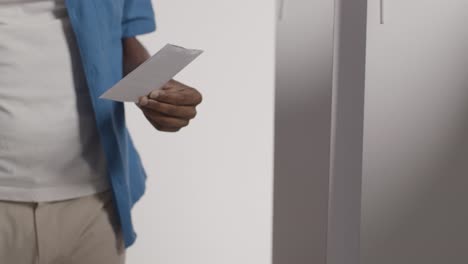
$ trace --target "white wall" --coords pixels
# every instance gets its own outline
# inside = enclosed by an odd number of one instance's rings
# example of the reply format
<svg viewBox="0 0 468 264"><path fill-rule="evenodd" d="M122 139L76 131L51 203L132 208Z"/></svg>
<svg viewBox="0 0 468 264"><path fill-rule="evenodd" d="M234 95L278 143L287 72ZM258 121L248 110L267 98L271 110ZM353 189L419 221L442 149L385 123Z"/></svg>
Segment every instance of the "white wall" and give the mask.
<svg viewBox="0 0 468 264"><path fill-rule="evenodd" d="M204 96L204 101L198 109L198 117L186 128L177 133L165 133L153 130L138 108L131 104L127 104L127 122L149 175L147 192L134 209L133 216L138 236L136 244L128 250L128 264L179 264L184 263L199 264L264 264L271 263L271 240L273 157L274 69L274 1L264 0L249 1L207 0L203 1L175 0L160 0L154 2L158 25L157 32L141 38L152 53L168 42L190 48L202 48L206 52L175 79L200 89Z"/></svg>

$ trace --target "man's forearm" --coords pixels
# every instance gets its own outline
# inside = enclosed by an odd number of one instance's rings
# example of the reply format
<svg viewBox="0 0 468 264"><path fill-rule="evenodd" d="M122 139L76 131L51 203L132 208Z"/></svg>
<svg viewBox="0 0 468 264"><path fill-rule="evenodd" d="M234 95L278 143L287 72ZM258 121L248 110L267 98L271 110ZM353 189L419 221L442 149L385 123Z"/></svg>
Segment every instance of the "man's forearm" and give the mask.
<svg viewBox="0 0 468 264"><path fill-rule="evenodd" d="M146 49L136 37L132 37L130 38L126 38L122 40L123 48L123 74L126 75L137 67L149 58L150 58L150 55Z"/></svg>

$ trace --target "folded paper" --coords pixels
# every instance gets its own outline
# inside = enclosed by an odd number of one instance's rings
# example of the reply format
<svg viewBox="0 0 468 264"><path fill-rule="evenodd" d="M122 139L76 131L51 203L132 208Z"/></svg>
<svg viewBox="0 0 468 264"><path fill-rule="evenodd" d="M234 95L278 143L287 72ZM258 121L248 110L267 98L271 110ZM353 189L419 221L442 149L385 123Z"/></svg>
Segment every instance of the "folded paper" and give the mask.
<svg viewBox="0 0 468 264"><path fill-rule="evenodd" d="M137 102L139 97L147 95L152 91L161 88L177 74L199 56L203 51L199 50L189 49L174 45L168 44L158 52L126 76L114 86L102 94L99 98L125 102Z"/></svg>

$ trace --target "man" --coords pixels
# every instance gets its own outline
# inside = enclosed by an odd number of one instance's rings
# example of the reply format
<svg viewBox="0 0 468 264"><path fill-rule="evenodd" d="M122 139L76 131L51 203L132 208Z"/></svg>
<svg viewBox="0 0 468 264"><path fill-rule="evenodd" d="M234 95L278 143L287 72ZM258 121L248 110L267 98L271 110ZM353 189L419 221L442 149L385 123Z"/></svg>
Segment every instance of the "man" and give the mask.
<svg viewBox="0 0 468 264"><path fill-rule="evenodd" d="M146 175L125 124L123 103L97 98L150 56L135 36L156 30L151 0L0 0L0 263L16 264L45 263L89 264L124 263L125 249L132 245L136 238L130 213L131 209L144 193ZM172 80L163 88L141 98L137 105L152 125L159 131L175 132L186 126L196 114L196 106L203 100L199 91Z"/></svg>

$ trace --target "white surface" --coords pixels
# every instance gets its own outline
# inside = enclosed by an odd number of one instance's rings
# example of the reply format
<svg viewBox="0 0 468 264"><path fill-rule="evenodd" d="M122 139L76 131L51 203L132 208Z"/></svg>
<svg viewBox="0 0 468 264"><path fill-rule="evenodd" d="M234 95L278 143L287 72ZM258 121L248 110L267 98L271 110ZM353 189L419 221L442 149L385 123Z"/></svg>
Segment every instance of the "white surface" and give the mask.
<svg viewBox="0 0 468 264"><path fill-rule="evenodd" d="M148 191L132 212L139 240L128 252L128 264L240 264L271 264L272 176L273 166L274 28L275 14L274 1L266 0L247 1L213 0L198 1L180 0L159 0L154 2L159 27L158 32L141 38L153 53L170 41L186 47L201 47L206 52L190 65L190 70L183 71L176 79L199 89L203 94L204 100L198 109L198 116L189 126L176 133L165 133L154 130L137 107L127 103L127 121L148 173Z"/></svg>
<svg viewBox="0 0 468 264"><path fill-rule="evenodd" d="M160 50L150 58L126 76L115 85L100 96L100 98L108 99L118 101L138 102L138 98L142 96L148 95L151 91L156 90L161 88L178 73L200 55L204 51L198 50L188 49L170 44L167 44Z"/></svg>

